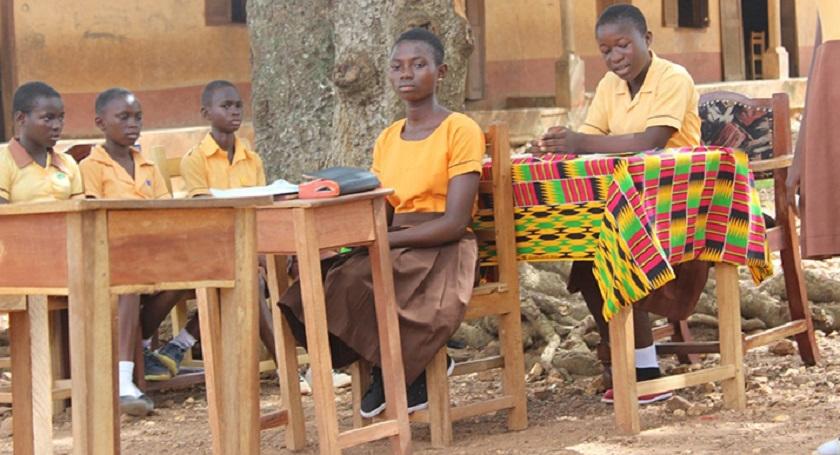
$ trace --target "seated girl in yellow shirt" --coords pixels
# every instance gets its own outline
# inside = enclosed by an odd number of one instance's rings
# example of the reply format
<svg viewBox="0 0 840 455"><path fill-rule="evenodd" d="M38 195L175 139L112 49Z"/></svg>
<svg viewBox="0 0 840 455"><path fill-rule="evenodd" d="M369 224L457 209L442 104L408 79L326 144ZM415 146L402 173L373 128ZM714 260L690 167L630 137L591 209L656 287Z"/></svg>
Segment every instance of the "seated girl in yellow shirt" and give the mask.
<svg viewBox="0 0 840 455"><path fill-rule="evenodd" d="M436 85L446 74L443 45L435 35L423 29L413 29L401 35L392 49L388 76L392 86L406 106L406 118L395 122L381 133L375 144L372 169L384 186L396 190L388 199L391 218L389 239L406 380L409 412L428 406L424 369L437 351L443 347L462 321L472 291L477 255L476 239L469 229L476 200L484 146L484 135L479 126L463 114L451 112L438 103L435 95ZM370 261L365 251L325 259L325 291L332 357L335 367L347 365L361 357L378 366L380 362L379 342L376 329ZM297 282L281 299L280 304L298 341L305 344L300 286ZM385 404L381 370L375 366L371 385L363 399L361 409L363 417L373 417L384 410Z"/></svg>
<svg viewBox="0 0 840 455"><path fill-rule="evenodd" d="M13 98L13 117L17 134L6 147L0 148L0 203L31 202L83 198L82 176L75 161L70 155L55 152L53 148L59 139L64 125L64 107L59 93L50 86L42 82L29 82L19 87L15 92Z"/></svg>

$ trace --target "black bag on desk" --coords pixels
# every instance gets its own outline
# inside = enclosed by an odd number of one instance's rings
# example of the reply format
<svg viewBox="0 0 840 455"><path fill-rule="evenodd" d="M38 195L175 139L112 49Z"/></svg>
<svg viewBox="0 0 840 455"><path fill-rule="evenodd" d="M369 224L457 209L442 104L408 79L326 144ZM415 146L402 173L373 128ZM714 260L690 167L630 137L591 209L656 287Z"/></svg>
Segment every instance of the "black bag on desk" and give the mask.
<svg viewBox="0 0 840 455"><path fill-rule="evenodd" d="M346 167L333 167L305 174L304 177L315 179L311 182L301 184L302 193L301 197L305 197L303 194L305 189L304 187L308 185L318 186L318 182L327 183L333 183L337 188L338 194L329 194L332 196L350 194L368 191L378 188L381 184L377 177L372 173L365 169ZM313 189L315 193L320 192L316 189Z"/></svg>

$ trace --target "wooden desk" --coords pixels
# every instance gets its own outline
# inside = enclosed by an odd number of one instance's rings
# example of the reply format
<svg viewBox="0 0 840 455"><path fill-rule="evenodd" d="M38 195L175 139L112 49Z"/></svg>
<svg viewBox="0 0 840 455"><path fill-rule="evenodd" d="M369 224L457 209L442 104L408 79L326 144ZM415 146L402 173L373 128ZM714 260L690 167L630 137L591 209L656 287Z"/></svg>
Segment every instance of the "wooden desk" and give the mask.
<svg viewBox="0 0 840 455"><path fill-rule="evenodd" d="M388 243L385 196L391 193L391 189L380 189L369 192L328 199L282 201L268 207L260 207L257 212L257 248L260 254L298 256L309 358L313 373L313 393L321 454L340 454L342 449L363 443L389 437L394 455L411 453L411 443L403 365ZM339 432L335 399L332 381L332 365L329 347L324 295L319 253L320 249L343 246L367 246L371 259L377 320L381 350L381 357L387 407L384 420L367 427ZM302 416L294 403L300 395L292 389L298 386L297 370L292 367L280 372L285 403L292 403L288 413L292 441L301 441L303 426ZM278 354L294 366L294 339L281 325L275 325L275 335L282 341Z"/></svg>
<svg viewBox="0 0 840 455"><path fill-rule="evenodd" d="M210 361L225 362L225 376L218 381L220 393L208 396L210 417L222 423L212 424L215 453L248 454L259 453L259 386L257 374L257 314L256 205L271 204L270 198L227 199L203 199L156 201L120 201L80 200L0 206L0 295L69 295L73 438L73 454L119 454L119 414L116 371L116 294L190 288L221 288L220 322L216 336L205 336L203 343L219 354ZM20 403L37 402L46 388L43 384L37 390L18 388L13 391L16 410L14 435L15 453L48 453L52 443L44 437L51 425L49 414L19 412ZM38 315L45 311L45 299L27 298L31 305L35 303ZM13 356L12 364L23 364ZM26 382L15 380L13 386Z"/></svg>

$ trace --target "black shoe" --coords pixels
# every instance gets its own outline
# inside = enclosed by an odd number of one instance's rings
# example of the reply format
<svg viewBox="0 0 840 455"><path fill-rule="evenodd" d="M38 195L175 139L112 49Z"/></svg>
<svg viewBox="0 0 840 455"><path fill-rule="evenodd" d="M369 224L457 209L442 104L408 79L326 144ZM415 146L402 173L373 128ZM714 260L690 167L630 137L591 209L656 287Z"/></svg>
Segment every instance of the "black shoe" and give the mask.
<svg viewBox="0 0 840 455"><path fill-rule="evenodd" d="M384 389L381 369L377 367L373 367L371 371L372 378L372 382L362 399L360 413L363 418L372 418L380 414L386 408Z"/></svg>
<svg viewBox="0 0 840 455"><path fill-rule="evenodd" d="M425 372L424 372L408 387L407 392L408 413L410 414L416 411L428 408L428 403L427 384Z"/></svg>

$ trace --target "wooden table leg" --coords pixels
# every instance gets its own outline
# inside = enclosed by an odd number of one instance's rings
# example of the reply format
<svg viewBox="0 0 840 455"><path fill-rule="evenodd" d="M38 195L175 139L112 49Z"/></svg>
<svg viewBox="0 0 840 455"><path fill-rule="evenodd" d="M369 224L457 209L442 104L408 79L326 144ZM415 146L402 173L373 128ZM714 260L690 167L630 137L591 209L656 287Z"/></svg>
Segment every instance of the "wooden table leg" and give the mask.
<svg viewBox="0 0 840 455"><path fill-rule="evenodd" d="M319 441L319 449L321 454L339 455L341 452L338 442L338 431L337 413L332 378L332 366L329 343L324 292L322 280L317 234L315 228L315 214L310 210L297 208L293 209L295 248L298 254L300 279L307 341L310 364L313 374L313 397L315 401L315 410Z"/></svg>
<svg viewBox="0 0 840 455"><path fill-rule="evenodd" d="M407 408L406 390L400 334L394 290L393 276L388 241L385 200L379 198L373 202L376 233L376 239L368 249L371 263L376 313L380 344L380 348L386 403L385 415L387 419L396 419L400 431L391 438L392 454L406 454L411 452L411 439Z"/></svg>
<svg viewBox="0 0 840 455"><path fill-rule="evenodd" d="M617 427L621 434L636 434L640 432L639 410L635 369L635 344L633 326L633 307L629 305L621 308L609 322L614 401L614 409Z"/></svg>
<svg viewBox="0 0 840 455"><path fill-rule="evenodd" d="M212 440L212 452L218 454L223 452L223 446L222 439L225 435L220 418L220 408L222 401L222 395L219 383L219 374L224 371L224 367L221 363L218 352L221 341L219 338L221 333L219 289L196 289L196 303L199 317L200 331L202 335L202 351L204 366L206 393L208 405L208 420L211 428Z"/></svg>
<svg viewBox="0 0 840 455"><path fill-rule="evenodd" d="M47 300L46 296L27 296L27 310L9 313L12 369L12 388L14 412L13 427L13 446L15 454L52 454L52 383Z"/></svg>
<svg viewBox="0 0 840 455"><path fill-rule="evenodd" d="M116 367L116 295L112 296L109 289L110 278L109 269L107 220L105 210L67 214L68 232L69 317L72 390L73 454L100 455L119 453L119 415Z"/></svg>
<svg viewBox="0 0 840 455"><path fill-rule="evenodd" d="M724 404L727 408L741 410L746 407L745 382L743 360L743 350L739 288L737 267L733 265L719 262L715 265L716 285L716 294L718 306L720 353L720 361L722 366L731 365L734 369L735 373L734 377L723 381L722 386L724 397Z"/></svg>
<svg viewBox="0 0 840 455"><path fill-rule="evenodd" d="M235 454L250 455L260 453L260 434L258 356L258 271L256 249L256 213L253 208L235 210L235 288L221 288L219 295L218 337L203 333L202 340L204 346L209 341L212 347L211 363L216 363L205 373L213 376L216 422L210 425L215 432L214 443L218 454L231 455Z"/></svg>
<svg viewBox="0 0 840 455"><path fill-rule="evenodd" d="M299 450L304 448L306 444L305 425L301 396L296 348L296 343L289 326L280 309L277 305L280 297L287 287L286 282L279 282L287 279L285 271L287 259L283 256L267 255L267 275L270 289L278 295L269 295L269 303L271 307L273 332L277 359L277 368L283 405L288 416L288 423L286 427L286 447L291 450Z"/></svg>

